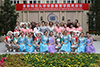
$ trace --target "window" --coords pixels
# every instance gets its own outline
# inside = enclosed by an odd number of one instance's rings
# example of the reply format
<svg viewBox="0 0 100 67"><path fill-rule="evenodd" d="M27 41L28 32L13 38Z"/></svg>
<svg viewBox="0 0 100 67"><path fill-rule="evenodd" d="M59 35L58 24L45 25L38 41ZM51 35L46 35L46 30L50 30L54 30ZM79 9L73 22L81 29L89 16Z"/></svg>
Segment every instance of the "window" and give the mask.
<svg viewBox="0 0 100 67"><path fill-rule="evenodd" d="M78 3L81 3L81 0L78 0Z"/></svg>
<svg viewBox="0 0 100 67"><path fill-rule="evenodd" d="M63 3L66 3L66 0L63 0Z"/></svg>
<svg viewBox="0 0 100 67"><path fill-rule="evenodd" d="M85 0L85 3L91 3L91 0Z"/></svg>
<svg viewBox="0 0 100 67"><path fill-rule="evenodd" d="M18 4L19 2L19 0L10 0L11 4Z"/></svg>
<svg viewBox="0 0 100 67"><path fill-rule="evenodd" d="M36 4L36 0L34 0L33 3Z"/></svg>
<svg viewBox="0 0 100 67"><path fill-rule="evenodd" d="M38 3L42 3L40 2L42 1L38 0Z"/></svg>
<svg viewBox="0 0 100 67"><path fill-rule="evenodd" d="M72 0L72 3L74 3L74 0Z"/></svg>
<svg viewBox="0 0 100 67"><path fill-rule="evenodd" d="M41 3L41 0L28 0L28 2L32 4L32 3L36 4L37 3Z"/></svg>
<svg viewBox="0 0 100 67"><path fill-rule="evenodd" d="M28 1L23 1L24 4L28 3L26 2Z"/></svg>
<svg viewBox="0 0 100 67"><path fill-rule="evenodd" d="M46 3L58 3L58 0L46 0Z"/></svg>
<svg viewBox="0 0 100 67"><path fill-rule="evenodd" d="M67 0L67 3L70 3L70 0Z"/></svg>

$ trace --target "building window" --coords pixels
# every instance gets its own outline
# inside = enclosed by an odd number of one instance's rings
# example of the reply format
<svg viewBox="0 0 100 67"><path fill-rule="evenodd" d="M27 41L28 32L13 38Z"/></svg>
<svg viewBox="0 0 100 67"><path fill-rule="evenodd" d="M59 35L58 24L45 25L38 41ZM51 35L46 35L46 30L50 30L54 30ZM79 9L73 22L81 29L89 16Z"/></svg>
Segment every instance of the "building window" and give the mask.
<svg viewBox="0 0 100 67"><path fill-rule="evenodd" d="M28 3L26 2L28 1L23 1L24 4Z"/></svg>
<svg viewBox="0 0 100 67"><path fill-rule="evenodd" d="M42 3L40 2L42 1L38 0L38 3Z"/></svg>
<svg viewBox="0 0 100 67"><path fill-rule="evenodd" d="M32 3L36 4L37 3L41 3L41 0L28 0L28 2L32 4Z"/></svg>
<svg viewBox="0 0 100 67"><path fill-rule="evenodd" d="M19 0L10 0L11 4L18 4L19 2Z"/></svg>
<svg viewBox="0 0 100 67"><path fill-rule="evenodd" d="M33 3L36 4L36 0L34 0Z"/></svg>
<svg viewBox="0 0 100 67"><path fill-rule="evenodd" d="M63 3L66 3L66 0L63 0Z"/></svg>
<svg viewBox="0 0 100 67"><path fill-rule="evenodd" d="M58 3L58 0L46 0L46 3Z"/></svg>
<svg viewBox="0 0 100 67"><path fill-rule="evenodd" d="M91 0L85 0L85 3L91 3Z"/></svg>
<svg viewBox="0 0 100 67"><path fill-rule="evenodd" d="M78 3L81 3L81 0L78 0Z"/></svg>
<svg viewBox="0 0 100 67"><path fill-rule="evenodd" d="M72 0L72 3L74 3L74 0Z"/></svg>
<svg viewBox="0 0 100 67"><path fill-rule="evenodd" d="M67 3L70 3L70 0L67 0Z"/></svg>

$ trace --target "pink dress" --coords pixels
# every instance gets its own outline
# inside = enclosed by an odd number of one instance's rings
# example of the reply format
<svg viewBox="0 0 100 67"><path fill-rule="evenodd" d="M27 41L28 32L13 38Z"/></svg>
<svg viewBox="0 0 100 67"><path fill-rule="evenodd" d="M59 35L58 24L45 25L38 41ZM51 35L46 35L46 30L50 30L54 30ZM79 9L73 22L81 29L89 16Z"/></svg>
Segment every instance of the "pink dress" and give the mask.
<svg viewBox="0 0 100 67"><path fill-rule="evenodd" d="M67 34L69 34L69 27L65 28L64 27L63 31L67 30Z"/></svg>
<svg viewBox="0 0 100 67"><path fill-rule="evenodd" d="M33 33L33 30L28 28L27 31L28 33L31 32Z"/></svg>
<svg viewBox="0 0 100 67"><path fill-rule="evenodd" d="M75 29L75 27L71 28L69 28L69 31L74 31Z"/></svg>
<svg viewBox="0 0 100 67"><path fill-rule="evenodd" d="M26 34L27 30L28 29L21 28L21 31L25 33L23 34Z"/></svg>
<svg viewBox="0 0 100 67"><path fill-rule="evenodd" d="M76 30L81 32L82 31L82 27L78 27L80 28L76 28Z"/></svg>
<svg viewBox="0 0 100 67"><path fill-rule="evenodd" d="M58 34L58 32L62 33L62 28L61 27L57 28L59 27L55 28L55 32L57 32Z"/></svg>

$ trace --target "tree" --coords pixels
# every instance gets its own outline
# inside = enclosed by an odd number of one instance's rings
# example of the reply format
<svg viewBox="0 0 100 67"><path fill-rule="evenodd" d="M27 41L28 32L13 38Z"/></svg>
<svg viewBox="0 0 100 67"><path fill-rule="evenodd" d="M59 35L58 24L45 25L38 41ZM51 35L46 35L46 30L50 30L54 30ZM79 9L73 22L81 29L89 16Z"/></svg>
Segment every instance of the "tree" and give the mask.
<svg viewBox="0 0 100 67"><path fill-rule="evenodd" d="M5 33L8 33L6 32L10 30L13 31L14 30L15 24L19 15L19 13L16 13L16 12L15 8L16 10L16 6L11 4L10 0L5 0L3 5L0 6L1 11L0 12L0 33L3 29Z"/></svg>
<svg viewBox="0 0 100 67"><path fill-rule="evenodd" d="M88 17L89 30L92 31L100 31L100 0L90 0L92 1L92 5L91 3L90 6L89 13L87 13Z"/></svg>

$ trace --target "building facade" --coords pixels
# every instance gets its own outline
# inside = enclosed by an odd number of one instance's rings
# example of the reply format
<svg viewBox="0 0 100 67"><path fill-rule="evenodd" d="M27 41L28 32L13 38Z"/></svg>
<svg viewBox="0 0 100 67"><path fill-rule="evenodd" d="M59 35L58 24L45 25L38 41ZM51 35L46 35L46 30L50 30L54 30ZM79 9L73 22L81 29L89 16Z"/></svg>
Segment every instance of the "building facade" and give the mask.
<svg viewBox="0 0 100 67"><path fill-rule="evenodd" d="M44 11L15 11L19 13L18 21L21 22L29 22L33 21L36 22L40 22L44 20L44 21L49 22L48 19L48 15L50 15L52 13L56 15L58 19L58 22L62 22L66 23L68 19L70 19L72 23L73 21L74 23L75 19L78 19L81 26L82 26L83 30L83 32L89 31L88 30L88 23L87 25L88 18L87 13L90 11L86 10L66 10L52 11L48 11L50 10L46 11L42 10ZM55 3L65 3L63 4L68 3L91 3L91 1L89 0L11 0L11 3L14 4L37 4L48 3L52 3L50 4ZM3 0L2 1L3 3Z"/></svg>

